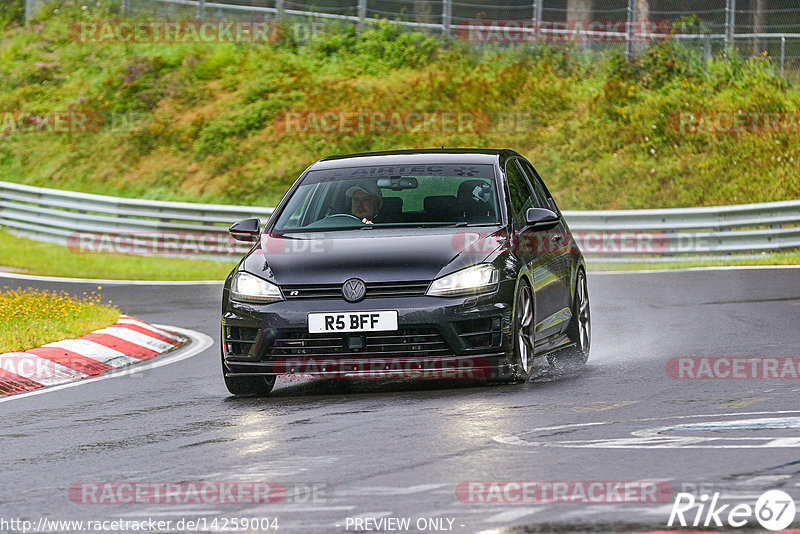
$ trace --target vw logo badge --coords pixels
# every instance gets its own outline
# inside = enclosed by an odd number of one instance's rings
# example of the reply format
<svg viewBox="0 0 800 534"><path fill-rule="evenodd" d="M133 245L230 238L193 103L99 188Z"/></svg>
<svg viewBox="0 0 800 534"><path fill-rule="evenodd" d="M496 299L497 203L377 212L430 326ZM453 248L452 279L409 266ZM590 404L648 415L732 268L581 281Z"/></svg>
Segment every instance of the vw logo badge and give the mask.
<svg viewBox="0 0 800 534"><path fill-rule="evenodd" d="M343 285L342 292L344 299L350 302L357 302L364 298L366 291L365 283L361 279L353 278L346 281Z"/></svg>

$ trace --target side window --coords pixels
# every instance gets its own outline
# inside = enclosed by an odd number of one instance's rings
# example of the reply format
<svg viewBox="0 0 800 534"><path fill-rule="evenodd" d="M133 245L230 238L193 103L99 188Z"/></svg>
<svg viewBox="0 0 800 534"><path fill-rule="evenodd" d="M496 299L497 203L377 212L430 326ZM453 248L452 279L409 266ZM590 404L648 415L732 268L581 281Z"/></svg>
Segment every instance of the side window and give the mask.
<svg viewBox="0 0 800 534"><path fill-rule="evenodd" d="M537 197L537 207L542 207L551 210L560 215L560 213L554 201L536 172L530 164L530 163L524 160L519 160L534 189L535 196Z"/></svg>
<svg viewBox="0 0 800 534"><path fill-rule="evenodd" d="M529 185L523 173L513 159L507 162L506 167L506 171L513 212L513 220L518 228L524 226L525 222L525 213L529 207L533 207L532 193Z"/></svg>

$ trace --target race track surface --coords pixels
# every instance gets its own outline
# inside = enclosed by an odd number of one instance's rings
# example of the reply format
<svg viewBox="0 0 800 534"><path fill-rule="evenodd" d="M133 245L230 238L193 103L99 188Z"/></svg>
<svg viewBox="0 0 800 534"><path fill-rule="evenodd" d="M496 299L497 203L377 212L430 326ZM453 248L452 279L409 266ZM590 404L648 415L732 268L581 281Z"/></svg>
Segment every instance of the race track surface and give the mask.
<svg viewBox="0 0 800 534"><path fill-rule="evenodd" d="M799 379L674 379L667 374L667 361L679 357L797 357L800 344L800 268L589 275L594 344L589 364L580 371L541 378L522 385L487 386L432 382L322 381L281 381L268 399L237 399L228 395L221 378L218 343L221 286L158 286L104 285L101 293L128 314L147 322L190 329L211 336L216 344L193 357L143 372L1 403L0 515L4 518L79 520L151 519L278 518L279 532L353 532L354 518L410 518L413 533L419 518L439 518L456 533L520 526L535 532L618 532L665 529L673 502L671 493L663 502L477 503L455 493L461 482L475 481L665 481L673 492L719 493L722 501L751 503L765 490L782 489L799 502L800 383ZM89 482L185 482L236 481L279 483L287 488L288 498L273 504L84 503L73 485ZM97 285L6 280L1 284L61 289L80 294ZM313 486L317 495L308 502L304 491Z"/></svg>

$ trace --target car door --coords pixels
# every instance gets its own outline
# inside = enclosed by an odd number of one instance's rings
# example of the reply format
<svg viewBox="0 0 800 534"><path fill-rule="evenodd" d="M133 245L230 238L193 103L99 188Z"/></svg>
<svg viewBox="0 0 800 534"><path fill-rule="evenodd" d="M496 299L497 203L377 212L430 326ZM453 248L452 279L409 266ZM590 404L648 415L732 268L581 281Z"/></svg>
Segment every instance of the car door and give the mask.
<svg viewBox="0 0 800 534"><path fill-rule="evenodd" d="M534 296L534 319L537 323L534 339L541 339L554 333L554 328L548 325L552 321L551 317L558 312L560 303L558 289L550 266L553 255L544 239L547 239L547 231L535 231L527 228L525 213L530 207L537 207L534 192L516 158L510 158L506 163L505 171L507 178L512 211L511 215L515 238L515 253L524 262L526 270L530 272L533 282Z"/></svg>
<svg viewBox="0 0 800 534"><path fill-rule="evenodd" d="M544 270L547 277L548 297L553 301L554 315L547 319L542 317L543 321L548 319L548 324L543 327L549 334L562 332L566 330L571 312L572 288L571 284L572 274L572 267L569 232L565 222L552 197L538 174L530 163L524 159L519 159L519 164L533 188L536 207L549 209L559 215L560 221L558 225L552 229L542 233L541 244L549 249L547 257L547 264Z"/></svg>

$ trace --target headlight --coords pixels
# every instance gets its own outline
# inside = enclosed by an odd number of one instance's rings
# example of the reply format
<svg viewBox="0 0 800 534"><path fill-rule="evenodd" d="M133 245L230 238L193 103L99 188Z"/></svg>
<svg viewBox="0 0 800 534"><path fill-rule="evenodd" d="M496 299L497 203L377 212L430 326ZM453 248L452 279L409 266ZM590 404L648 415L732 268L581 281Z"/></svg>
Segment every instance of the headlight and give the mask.
<svg viewBox="0 0 800 534"><path fill-rule="evenodd" d="M485 292L494 289L498 282L499 278L499 272L494 266L487 264L481 264L465 269L456 272L434 280L426 294L429 296L452 296L465 295Z"/></svg>
<svg viewBox="0 0 800 534"><path fill-rule="evenodd" d="M245 272L239 272L234 276L231 286L231 298L236 301L252 303L265 303L284 300L280 289L277 285Z"/></svg>

